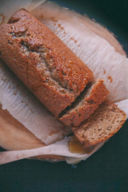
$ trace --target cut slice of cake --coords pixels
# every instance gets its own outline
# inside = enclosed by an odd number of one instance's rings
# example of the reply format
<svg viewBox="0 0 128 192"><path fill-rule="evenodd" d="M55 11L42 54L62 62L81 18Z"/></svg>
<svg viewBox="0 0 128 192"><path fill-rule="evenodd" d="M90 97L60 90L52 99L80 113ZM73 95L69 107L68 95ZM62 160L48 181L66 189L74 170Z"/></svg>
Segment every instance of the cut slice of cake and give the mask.
<svg viewBox="0 0 128 192"><path fill-rule="evenodd" d="M98 81L94 83L87 89L81 94L81 98L80 96L77 101L76 100L72 106L71 106L69 110L65 111L64 116L63 114L60 118L60 122L61 121L67 126L79 126L82 122L90 117L102 102L104 102L109 93L109 92L105 86L103 80L98 80Z"/></svg>
<svg viewBox="0 0 128 192"><path fill-rule="evenodd" d="M124 123L126 119L126 114L122 111L114 104L110 104L104 103L99 107L93 115L78 128L73 128L73 131L75 135L78 139L86 148L91 147L105 141L115 134L122 126Z"/></svg>

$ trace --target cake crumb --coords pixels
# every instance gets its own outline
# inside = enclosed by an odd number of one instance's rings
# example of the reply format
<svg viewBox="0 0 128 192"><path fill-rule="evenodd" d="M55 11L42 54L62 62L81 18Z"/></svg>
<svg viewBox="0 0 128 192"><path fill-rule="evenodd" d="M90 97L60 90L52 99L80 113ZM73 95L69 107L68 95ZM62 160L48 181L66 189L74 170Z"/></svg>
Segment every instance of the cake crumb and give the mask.
<svg viewBox="0 0 128 192"><path fill-rule="evenodd" d="M112 83L113 80L111 76L108 76L108 80Z"/></svg>

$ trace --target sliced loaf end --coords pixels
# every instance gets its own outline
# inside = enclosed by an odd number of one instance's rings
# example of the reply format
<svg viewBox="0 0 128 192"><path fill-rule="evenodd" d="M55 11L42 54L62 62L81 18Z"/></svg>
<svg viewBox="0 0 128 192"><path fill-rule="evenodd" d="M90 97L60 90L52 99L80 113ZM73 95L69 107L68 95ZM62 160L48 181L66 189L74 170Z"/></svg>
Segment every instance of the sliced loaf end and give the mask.
<svg viewBox="0 0 128 192"><path fill-rule="evenodd" d="M70 108L70 109L66 111L66 113L59 119L67 126L75 126L75 127L79 126L82 122L90 117L102 102L104 102L109 93L109 92L105 86L103 80L98 80L98 81L91 85L90 88L89 88L83 92L80 98L76 101L75 102Z"/></svg>
<svg viewBox="0 0 128 192"><path fill-rule="evenodd" d="M122 126L126 120L126 114L122 111L114 104L110 104L104 103L98 109L85 123L83 123L81 127L77 129L78 128L73 128L74 133L75 135L82 144L87 148L95 145L105 141L114 135Z"/></svg>

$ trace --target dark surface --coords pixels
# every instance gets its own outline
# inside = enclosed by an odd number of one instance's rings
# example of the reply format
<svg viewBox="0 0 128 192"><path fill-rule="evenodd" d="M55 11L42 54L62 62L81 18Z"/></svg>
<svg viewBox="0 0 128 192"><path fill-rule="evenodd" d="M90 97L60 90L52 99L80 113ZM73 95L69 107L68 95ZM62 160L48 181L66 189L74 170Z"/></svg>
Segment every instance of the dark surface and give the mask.
<svg viewBox="0 0 128 192"><path fill-rule="evenodd" d="M97 192L128 192L128 122L126 122L125 126L110 140L96 153L92 156L86 161L81 163L74 167L65 163L53 163L44 162L33 160L24 160L6 165L0 167L0 192L55 192ZM116 34L121 43L123 43L125 49L128 53L128 41L127 37L128 31L128 24L127 20L128 16L128 1L126 0L88 0L72 0L74 1L69 0L61 1L56 1L61 4L76 10L82 13L85 13L94 18L99 22L105 25Z"/></svg>

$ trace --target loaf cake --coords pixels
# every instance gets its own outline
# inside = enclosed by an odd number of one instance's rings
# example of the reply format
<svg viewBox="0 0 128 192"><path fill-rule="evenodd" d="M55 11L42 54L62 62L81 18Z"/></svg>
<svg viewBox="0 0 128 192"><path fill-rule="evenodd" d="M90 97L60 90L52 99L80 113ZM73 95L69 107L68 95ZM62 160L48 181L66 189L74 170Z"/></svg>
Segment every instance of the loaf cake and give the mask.
<svg viewBox="0 0 128 192"><path fill-rule="evenodd" d="M65 113L60 119L66 126L75 126L75 127L79 126L82 122L90 117L98 107L106 98L109 93L105 86L103 82L103 80L100 80L91 85L90 86L82 95L81 93L81 100L80 97L76 103L66 112Z"/></svg>
<svg viewBox="0 0 128 192"><path fill-rule="evenodd" d="M27 11L23 9L21 9L14 14L9 20L8 24L4 24L0 26L0 49L1 57L16 74L27 86L48 109L66 125L71 126L79 126L81 122L89 117L95 110L99 104L103 102L108 94L108 92L104 85L102 80L92 86L94 79L92 71L77 57L72 53L70 49L66 47L64 43L52 32L48 28L48 27L41 23L35 18ZM91 83L91 91L87 91L87 90Z"/></svg>
<svg viewBox="0 0 128 192"><path fill-rule="evenodd" d="M75 135L78 139L84 146L85 148L89 148L98 144L102 142L104 142L115 134L123 125L126 120L126 114L122 111L114 104L110 104L104 103L99 107L93 115L78 128L73 128L73 131Z"/></svg>
<svg viewBox="0 0 128 192"><path fill-rule="evenodd" d="M82 91L86 88L87 84L93 81L93 74L91 70L77 57L73 54L71 50L46 26L39 21L34 17L27 11L23 9L21 9L14 14L11 18L7 24L0 25L0 56L24 83L53 114L57 116L79 96Z"/></svg>

